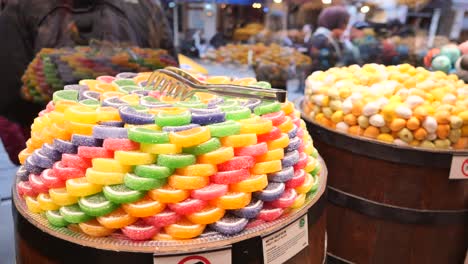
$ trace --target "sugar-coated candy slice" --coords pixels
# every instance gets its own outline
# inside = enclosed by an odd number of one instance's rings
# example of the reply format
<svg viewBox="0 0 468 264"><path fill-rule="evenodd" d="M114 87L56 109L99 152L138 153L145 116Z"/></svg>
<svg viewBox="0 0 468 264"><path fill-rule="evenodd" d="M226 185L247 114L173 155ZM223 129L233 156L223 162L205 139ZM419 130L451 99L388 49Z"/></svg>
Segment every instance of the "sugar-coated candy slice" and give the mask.
<svg viewBox="0 0 468 264"><path fill-rule="evenodd" d="M303 129L300 127L298 127L296 135L297 136L304 139L304 129Z"/></svg>
<svg viewBox="0 0 468 264"><path fill-rule="evenodd" d="M28 180L28 179L30 172L25 169L24 166L20 166L18 169L17 173L16 171L16 176L21 180L23 181Z"/></svg>
<svg viewBox="0 0 468 264"><path fill-rule="evenodd" d="M35 213L40 213L44 211L40 208L39 202L36 199L35 197L28 196L24 196L25 202L27 207L30 212Z"/></svg>
<svg viewBox="0 0 468 264"><path fill-rule="evenodd" d="M137 176L154 179L164 179L170 176L174 171L175 170L167 167L151 164L149 165L139 165L135 166L134 172Z"/></svg>
<svg viewBox="0 0 468 264"><path fill-rule="evenodd" d="M140 241L144 240L148 240L150 239L158 233L159 229L152 225L145 224L143 221L138 221L130 225L126 226L121 229L122 233L126 236L132 240Z"/></svg>
<svg viewBox="0 0 468 264"><path fill-rule="evenodd" d="M283 214L284 210L283 208L277 208L269 206L264 206L264 207L259 213L257 216L257 218L266 222L270 222L275 220L277 219Z"/></svg>
<svg viewBox="0 0 468 264"><path fill-rule="evenodd" d="M210 227L218 232L223 234L226 235L233 235L238 233L245 229L248 223L248 219L235 216L231 215L226 215L221 219L217 221L217 222L210 225Z"/></svg>
<svg viewBox="0 0 468 264"><path fill-rule="evenodd" d="M18 182L16 186L18 194L21 196L29 196L34 197L38 194L37 193L31 186L28 180L24 181L22 181Z"/></svg>
<svg viewBox="0 0 468 264"><path fill-rule="evenodd" d="M261 117L264 119L270 120L272 122L273 126L277 126L284 122L285 120L285 113L282 111L278 111L276 112L262 115Z"/></svg>
<svg viewBox="0 0 468 264"><path fill-rule="evenodd" d="M309 160L309 156L303 152L301 152L299 158L298 162L294 165L294 170L298 170L303 169L307 166Z"/></svg>
<svg viewBox="0 0 468 264"><path fill-rule="evenodd" d="M260 105L262 101L262 100L255 98L250 98L252 99L248 99L248 101L243 104L244 106L249 108L249 109L253 111L255 108L256 107Z"/></svg>
<svg viewBox="0 0 468 264"><path fill-rule="evenodd" d="M119 111L121 119L126 123L129 124L143 125L144 124L151 124L155 122L155 116L152 114L136 110L134 107L130 106L122 106L124 107L119 107Z"/></svg>
<svg viewBox="0 0 468 264"><path fill-rule="evenodd" d="M90 216L94 216L95 217L105 215L115 210L120 206L107 200L103 193L98 193L96 194L84 197L81 197L78 202L80 209L85 213Z"/></svg>
<svg viewBox="0 0 468 264"><path fill-rule="evenodd" d="M250 203L251 199L251 194L249 193L248 193L229 192L224 195L215 199L210 202L213 205L223 209L230 210L240 209L244 207Z"/></svg>
<svg viewBox="0 0 468 264"><path fill-rule="evenodd" d="M236 192L254 192L263 190L268 184L268 178L266 174L255 175L253 174L248 178L239 182L230 185L230 190Z"/></svg>
<svg viewBox="0 0 468 264"><path fill-rule="evenodd" d="M182 168L176 169L176 174L184 176L192 176L207 177L212 175L216 173L217 172L217 168L215 165L211 164L207 164L197 163L199 164L195 164L187 166Z"/></svg>
<svg viewBox="0 0 468 264"><path fill-rule="evenodd" d="M166 208L165 210L157 214L147 217L143 218L143 221L148 224L152 225L156 227L162 227L170 225L175 223L181 219L181 216L174 212Z"/></svg>
<svg viewBox="0 0 468 264"><path fill-rule="evenodd" d="M253 174L265 174L272 173L276 172L281 171L282 167L281 162L280 160L274 160L272 161L258 162L251 168L250 172Z"/></svg>
<svg viewBox="0 0 468 264"><path fill-rule="evenodd" d="M161 127L170 126L181 126L189 124L191 121L191 115L190 111L186 110L176 110L174 111L161 111L156 115L155 120L156 124Z"/></svg>
<svg viewBox="0 0 468 264"><path fill-rule="evenodd" d="M125 174L120 172L106 172L98 171L92 168L88 168L86 171L85 176L88 182L93 184L102 185L107 185L120 184L124 182L124 178Z"/></svg>
<svg viewBox="0 0 468 264"><path fill-rule="evenodd" d="M55 103L59 101L77 101L79 92L75 90L60 90L53 93L53 102Z"/></svg>
<svg viewBox="0 0 468 264"><path fill-rule="evenodd" d="M136 151L123 151L119 150L114 152L114 158L122 164L127 165L142 165L151 164L155 162L157 157L153 154Z"/></svg>
<svg viewBox="0 0 468 264"><path fill-rule="evenodd" d="M285 183L286 184L286 188L296 188L300 186L304 183L306 178L306 174L304 170L297 170L299 171L295 171L293 178L290 179L290 180Z"/></svg>
<svg viewBox="0 0 468 264"><path fill-rule="evenodd" d="M298 151L296 150L289 152L285 154L283 159L281 161L282 167L289 167L293 166L299 161L300 155Z"/></svg>
<svg viewBox="0 0 468 264"><path fill-rule="evenodd" d="M157 160L157 164L161 166L164 166L170 168L180 168L188 166L193 164L197 161L196 160L195 156L190 154L176 154L172 155L168 154L162 154L158 156Z"/></svg>
<svg viewBox="0 0 468 264"><path fill-rule="evenodd" d="M168 234L163 230L159 230L159 231L152 239L152 240L159 241L171 241L176 239L174 238ZM205 233L200 234L202 235Z"/></svg>
<svg viewBox="0 0 468 264"><path fill-rule="evenodd" d="M102 121L98 123L99 125L115 127L124 127L125 123L121 121Z"/></svg>
<svg viewBox="0 0 468 264"><path fill-rule="evenodd" d="M207 127L196 127L191 129L177 132L173 132L169 133L170 143L183 147L190 147L198 145L203 143L207 141L211 138L210 131Z"/></svg>
<svg viewBox="0 0 468 264"><path fill-rule="evenodd" d="M311 190L314 185L315 181L315 178L311 175L307 173L306 172L305 180L303 184L295 188L296 192L299 193L307 193Z"/></svg>
<svg viewBox="0 0 468 264"><path fill-rule="evenodd" d="M88 168L92 166L91 160L87 158L84 158L74 154L63 154L62 157L61 164L65 167L81 169L83 170Z"/></svg>
<svg viewBox="0 0 468 264"><path fill-rule="evenodd" d="M130 203L128 203L122 204L122 208L130 215L136 217L146 217L151 216L157 214L161 212L166 208L165 204L158 201L152 199L148 196L149 197L145 197L140 200Z"/></svg>
<svg viewBox="0 0 468 264"><path fill-rule="evenodd" d="M226 109L225 108L226 120L241 120L250 118L251 114L251 110L249 108L240 106L233 106L233 107Z"/></svg>
<svg viewBox="0 0 468 264"><path fill-rule="evenodd" d="M106 186L103 188L103 192L106 198L110 201L117 204L128 203L134 202L144 197L145 193L144 191L133 190L127 187L123 184L119 184L115 185L110 185Z"/></svg>
<svg viewBox="0 0 468 264"><path fill-rule="evenodd" d="M169 209L170 209L180 215L186 215L191 214L197 212L201 210L207 206L207 202L203 200L189 198L185 200L178 203L172 203L168 204Z"/></svg>
<svg viewBox="0 0 468 264"><path fill-rule="evenodd" d="M194 112L192 114L192 123L203 125L207 125L211 124L224 122L226 119L226 113L222 112L201 113L200 113Z"/></svg>
<svg viewBox="0 0 468 264"><path fill-rule="evenodd" d="M297 136L297 137L302 138L300 137L299 137L297 133L298 131L298 127L295 125L293 125L293 128L288 132L287 133L289 138L291 139Z"/></svg>
<svg viewBox="0 0 468 264"><path fill-rule="evenodd" d="M248 178L250 175L249 171L246 169L241 169L237 170L227 171L223 171L217 172L217 173L210 177L212 182L214 183L221 184L231 184L239 182L244 180Z"/></svg>
<svg viewBox="0 0 468 264"><path fill-rule="evenodd" d="M108 236L114 232L114 229L110 229L103 226L95 219L91 219L91 220L77 224L82 232L90 236L95 237L103 237Z"/></svg>
<svg viewBox="0 0 468 264"><path fill-rule="evenodd" d="M133 190L145 191L154 189L162 187L168 181L164 178L160 179L141 177L131 173L126 173L124 179L124 185Z"/></svg>
<svg viewBox="0 0 468 264"><path fill-rule="evenodd" d="M302 207L305 202L307 194L303 193L299 193L301 194L298 194L294 202L290 207L291 208L296 209Z"/></svg>
<svg viewBox="0 0 468 264"><path fill-rule="evenodd" d="M40 175L40 177L45 186L50 189L51 188L60 188L65 187L65 180L62 179L57 177L54 173L52 169L45 169Z"/></svg>
<svg viewBox="0 0 468 264"><path fill-rule="evenodd" d="M38 166L32 161L32 157L30 155L27 159L26 157L25 164L24 162L23 166L28 172L33 173L39 174L45 169Z"/></svg>
<svg viewBox="0 0 468 264"><path fill-rule="evenodd" d="M45 156L46 156L55 161L60 160L61 158L61 154L60 152L56 150L54 146L48 143L46 143L42 146L41 151L41 153Z"/></svg>
<svg viewBox="0 0 468 264"><path fill-rule="evenodd" d="M121 163L114 159L108 158L94 158L92 161L92 167L95 171L102 172L103 172L126 173L131 171L132 167L128 165L122 165Z"/></svg>
<svg viewBox="0 0 468 264"><path fill-rule="evenodd" d="M89 124L95 124L98 120L98 118L96 110L90 107L78 104L78 105L71 106L67 108L64 112L64 118L69 121L82 123Z"/></svg>
<svg viewBox="0 0 468 264"><path fill-rule="evenodd" d="M64 227L68 226L69 222L67 222L58 210L48 210L50 211L46 211L45 215L50 225L57 227Z"/></svg>
<svg viewBox="0 0 468 264"><path fill-rule="evenodd" d="M311 190L310 188L309 192L313 193L317 191L320 185L320 177L318 176L312 176L314 180L313 179L313 184Z"/></svg>
<svg viewBox="0 0 468 264"><path fill-rule="evenodd" d="M285 150L286 152L290 152L299 149L300 146L302 142L302 139L298 138L300 137L295 137L290 140L288 145L286 149Z"/></svg>
<svg viewBox="0 0 468 264"><path fill-rule="evenodd" d="M107 149L102 147L79 146L78 149L78 155L81 157L90 159L95 158L113 158L113 151Z"/></svg>
<svg viewBox="0 0 468 264"><path fill-rule="evenodd" d="M73 134L71 140L72 143L77 146L81 146L98 147L102 145L103 141L102 139L98 139L91 136Z"/></svg>
<svg viewBox="0 0 468 264"><path fill-rule="evenodd" d="M59 209L60 213L67 222L76 224L88 221L92 219L92 217L84 213L77 204L73 204L75 205L63 206Z"/></svg>
<svg viewBox="0 0 468 264"><path fill-rule="evenodd" d="M117 108L118 109L120 107L127 106L128 104L128 103L122 100L116 96L111 97L107 98L102 101L102 106L109 107Z"/></svg>
<svg viewBox="0 0 468 264"><path fill-rule="evenodd" d="M190 147L184 148L183 147L183 152L186 153L194 155L201 155L215 150L220 148L221 147L221 143L218 138L212 138L198 145Z"/></svg>
<svg viewBox="0 0 468 264"><path fill-rule="evenodd" d="M65 167L61 161L55 162L52 168L54 175L58 178L62 180L64 180L76 178L80 178L85 176L85 169L79 168L77 168Z"/></svg>
<svg viewBox="0 0 468 264"><path fill-rule="evenodd" d="M217 165L219 171L229 171L242 169L246 169L250 168L254 166L255 162L254 158L250 156L237 156L223 163Z"/></svg>
<svg viewBox="0 0 468 264"><path fill-rule="evenodd" d="M187 124L189 125L177 126L166 126L161 129L165 132L179 132L189 130L198 127L200 127L200 125L196 124Z"/></svg>
<svg viewBox="0 0 468 264"><path fill-rule="evenodd" d="M74 204L78 202L78 197L70 195L67 191L66 188L55 188L49 190L49 195L53 202L58 205L60 206L64 206Z"/></svg>
<svg viewBox="0 0 468 264"><path fill-rule="evenodd" d="M294 124L289 116L286 116L285 121L277 126L281 131L283 133L287 133L293 129L294 128Z"/></svg>
<svg viewBox="0 0 468 264"><path fill-rule="evenodd" d="M268 102L264 101L254 108L254 113L257 115L263 115L277 112L281 110L281 104L277 102Z"/></svg>
<svg viewBox="0 0 468 264"><path fill-rule="evenodd" d="M255 218L263 207L263 201L253 198L249 204L243 208L236 210L230 212L237 216L243 218L251 219Z"/></svg>
<svg viewBox="0 0 468 264"><path fill-rule="evenodd" d="M35 193L48 193L48 189L49 189L45 184L40 176L41 175L31 173L29 176L29 183Z"/></svg>
<svg viewBox="0 0 468 264"><path fill-rule="evenodd" d="M191 214L186 215L187 219L196 224L201 224L205 225L213 223L219 220L224 216L225 212L225 210L217 207L211 206L210 205L203 208L204 209L198 211Z"/></svg>
<svg viewBox="0 0 468 264"><path fill-rule="evenodd" d="M272 182L281 182L283 183L288 181L294 177L294 173L295 171L293 167L283 167L283 168L281 171L273 173L268 174L268 180Z"/></svg>
<svg viewBox="0 0 468 264"><path fill-rule="evenodd" d="M186 176L178 175L174 174L168 178L168 185L172 187L173 188L184 190L192 190L202 188L206 186L210 183L210 178L208 177L190 176Z"/></svg>
<svg viewBox="0 0 468 264"><path fill-rule="evenodd" d="M41 153L40 150L35 150L32 155L28 158L31 162L37 166L45 169L47 168L51 168L53 165L54 161Z"/></svg>
<svg viewBox="0 0 468 264"><path fill-rule="evenodd" d="M272 149L274 150L270 150L266 153L262 155L258 156L255 157L255 161L258 162L263 162L275 160L281 160L284 156L284 150L282 149Z"/></svg>
<svg viewBox="0 0 468 264"><path fill-rule="evenodd" d="M282 133L280 138L273 140L267 142L268 148L269 150L280 149L278 148L282 149L286 148L288 145L290 140L287 134L283 133Z"/></svg>
<svg viewBox="0 0 468 264"><path fill-rule="evenodd" d="M205 200L207 201L215 199L222 196L228 192L228 187L227 185L219 184L212 183L202 188L193 190L191 192L191 197L196 199Z"/></svg>
<svg viewBox="0 0 468 264"><path fill-rule="evenodd" d="M186 190L172 188L171 186L167 185L161 188L149 191L148 194L151 198L151 199L156 200L162 203L176 203L182 201L186 199L190 196L190 191Z"/></svg>
<svg viewBox="0 0 468 264"><path fill-rule="evenodd" d="M99 92L91 91L87 90L89 91L85 91L81 92L79 98L80 100L89 99L99 100L101 94Z"/></svg>
<svg viewBox="0 0 468 264"><path fill-rule="evenodd" d="M265 221L258 219L250 219L249 222L245 228L246 229L250 229L255 228L262 225L266 223Z"/></svg>
<svg viewBox="0 0 468 264"><path fill-rule="evenodd" d="M312 176L318 176L318 174L319 174L321 170L321 166L320 163L317 163L315 167L310 173Z"/></svg>
<svg viewBox="0 0 468 264"><path fill-rule="evenodd" d="M263 134L267 133L271 131L273 127L272 122L269 120L264 119L256 117L251 118L238 121L241 123L241 129L240 133L245 134L251 134L249 133L258 134Z"/></svg>
<svg viewBox="0 0 468 264"><path fill-rule="evenodd" d="M264 190L254 193L254 196L259 199L263 201L273 201L281 197L285 189L285 184L283 183L270 182Z"/></svg>
<svg viewBox="0 0 468 264"><path fill-rule="evenodd" d="M127 128L122 127L118 127L101 125L97 125L93 127L92 132L93 137L100 139L113 138L128 138L128 133Z"/></svg>
<svg viewBox="0 0 468 264"><path fill-rule="evenodd" d="M287 115L294 112L295 109L294 104L293 102L288 101L284 103L282 103L281 108L286 115Z"/></svg>
<svg viewBox="0 0 468 264"><path fill-rule="evenodd" d="M127 151L138 150L141 146L137 143L125 138L105 138L103 142L103 147L109 150L114 151L120 150L125 151Z"/></svg>
<svg viewBox="0 0 468 264"><path fill-rule="evenodd" d="M155 154L178 154L182 152L182 148L181 147L174 144L149 144L141 143L140 151Z"/></svg>
<svg viewBox="0 0 468 264"><path fill-rule="evenodd" d="M103 226L109 229L115 229L122 228L124 227L132 224L138 220L138 218L131 216L127 213L121 208L119 208L106 215L102 216L96 218L99 223Z"/></svg>
<svg viewBox="0 0 468 264"><path fill-rule="evenodd" d="M86 177L81 177L83 178L78 178L68 179L66 182L66 188L68 193L73 196L77 196L78 197L91 195L102 191L102 185L94 184L87 181Z"/></svg>
<svg viewBox="0 0 468 264"><path fill-rule="evenodd" d="M219 138L238 134L240 133L241 125L237 122L230 120L220 123L212 124L207 126L209 129L212 137L216 137Z"/></svg>
<svg viewBox="0 0 468 264"><path fill-rule="evenodd" d="M221 138L221 144L226 147L232 147L236 148L249 146L253 145L257 143L257 138L256 134L240 134L228 136Z"/></svg>
<svg viewBox="0 0 468 264"><path fill-rule="evenodd" d="M220 164L232 159L234 156L234 151L232 147L222 147L214 151L201 155L197 157L197 161L198 163L202 163L215 164L215 165Z"/></svg>
<svg viewBox="0 0 468 264"><path fill-rule="evenodd" d="M291 206L294 202L297 196L297 191L296 193L295 189L286 189L280 197L274 201L268 202L268 205L279 208L287 208Z"/></svg>
<svg viewBox="0 0 468 264"><path fill-rule="evenodd" d="M268 148L266 143L265 142L261 142L263 143L260 143L244 147L236 148L234 150L235 155L238 156L257 156L262 155L268 152Z"/></svg>
<svg viewBox="0 0 468 264"><path fill-rule="evenodd" d="M177 239L186 239L193 238L198 236L202 233L205 228L205 225L197 224L195 224L185 219L183 219L173 224L169 225L164 228L166 233L173 237Z"/></svg>
<svg viewBox="0 0 468 264"><path fill-rule="evenodd" d="M269 132L262 134L257 135L257 142L261 143L262 142L266 142L270 141L275 140L281 137L281 132L277 127L273 127Z"/></svg>
<svg viewBox="0 0 468 264"><path fill-rule="evenodd" d="M40 208L44 211L51 210L57 210L61 207L59 206L53 202L48 193L41 193L37 195L36 199L39 204Z"/></svg>
<svg viewBox="0 0 468 264"><path fill-rule="evenodd" d="M128 138L136 142L143 143L152 144L156 144L169 143L169 134L168 132L160 131L156 131L151 129L139 127L133 127L128 129Z"/></svg>

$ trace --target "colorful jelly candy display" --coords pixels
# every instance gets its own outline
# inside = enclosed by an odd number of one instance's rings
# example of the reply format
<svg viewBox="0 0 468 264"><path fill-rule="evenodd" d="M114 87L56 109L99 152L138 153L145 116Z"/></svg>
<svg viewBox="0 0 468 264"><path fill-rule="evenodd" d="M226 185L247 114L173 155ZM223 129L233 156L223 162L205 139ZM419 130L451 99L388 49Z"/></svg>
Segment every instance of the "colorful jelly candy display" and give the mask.
<svg viewBox="0 0 468 264"><path fill-rule="evenodd" d="M17 192L23 197L30 213L43 213L51 225L59 227L77 224L82 232L94 237L107 236L118 230L131 240L168 239L184 239L197 237L208 227L224 235L234 235L248 227L250 222L256 223L274 221L293 208L299 208L305 203L307 195L312 195L317 191L320 180L320 164L317 159L318 154L306 129L292 103L264 102L254 99L237 99L218 97L211 94L198 93L188 101L179 102L146 89L144 84L150 73L139 73L80 81L79 90L67 88L53 93L53 99L34 121L32 135L20 156L22 165L17 174L21 181L17 185ZM252 79L242 80L255 84Z"/></svg>
<svg viewBox="0 0 468 264"><path fill-rule="evenodd" d="M411 146L436 149L468 149L468 85L453 74L448 75L440 71L430 72L421 67L416 68L408 64L403 64L396 66L387 66L375 64L368 64L361 67L356 65L340 68L332 68L325 72L318 71L309 76L306 82L306 93L304 106L304 111L312 120L321 125L351 135L364 137L402 146Z"/></svg>
<svg viewBox="0 0 468 264"><path fill-rule="evenodd" d="M22 94L26 99L38 102L46 102L50 100L54 91L63 89L64 85L73 84L83 79L93 79L99 77L101 81L110 82L116 78L112 77L120 72L122 76L127 77L135 74L129 72L141 72L150 71L168 66L176 66L177 62L167 51L159 49L145 49L137 47L128 47L124 48L116 46L112 47L102 44L106 47L91 47L83 46L72 48L51 49L47 48L41 50L29 65L22 78L23 83ZM134 83L128 82L128 87L123 87L122 90L129 90ZM80 89L83 87L77 86L73 88ZM105 89L106 85L101 85L101 88ZM88 104L93 102L87 101Z"/></svg>

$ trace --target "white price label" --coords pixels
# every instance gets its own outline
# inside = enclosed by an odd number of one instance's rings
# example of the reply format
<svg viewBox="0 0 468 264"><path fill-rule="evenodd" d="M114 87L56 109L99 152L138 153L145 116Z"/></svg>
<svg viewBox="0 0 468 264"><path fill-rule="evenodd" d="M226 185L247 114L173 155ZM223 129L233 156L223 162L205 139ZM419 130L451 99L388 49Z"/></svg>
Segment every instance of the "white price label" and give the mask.
<svg viewBox="0 0 468 264"><path fill-rule="evenodd" d="M450 170L449 179L467 179L468 181L468 157L466 156L458 156L454 155L452 158L451 166Z"/></svg>
<svg viewBox="0 0 468 264"><path fill-rule="evenodd" d="M263 247L263 256L265 264L279 264L283 263L291 258L298 253L308 245L308 232L307 215L304 215L294 222L288 226L275 233L265 237L262 239Z"/></svg>
<svg viewBox="0 0 468 264"><path fill-rule="evenodd" d="M225 248L213 251L205 252L190 253L190 254L164 256L156 255L154 257L153 264L216 264L220 263L225 264L232 264L232 252L231 247L227 247L229 248Z"/></svg>

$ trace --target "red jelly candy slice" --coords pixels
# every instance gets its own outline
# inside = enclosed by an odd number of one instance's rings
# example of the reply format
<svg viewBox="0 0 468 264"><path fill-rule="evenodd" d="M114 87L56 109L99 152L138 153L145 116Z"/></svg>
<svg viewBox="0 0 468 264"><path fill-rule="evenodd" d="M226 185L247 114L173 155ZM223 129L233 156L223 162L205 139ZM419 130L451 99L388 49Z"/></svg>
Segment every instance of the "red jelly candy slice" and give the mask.
<svg viewBox="0 0 468 264"><path fill-rule="evenodd" d="M299 157L299 161L294 165L294 170L297 171L305 168L308 162L308 155L306 153L302 152L301 152Z"/></svg>
<svg viewBox="0 0 468 264"><path fill-rule="evenodd" d="M29 183L33 190L37 193L48 193L49 188L45 185L40 176L41 175L34 174L30 174L29 177Z"/></svg>
<svg viewBox="0 0 468 264"><path fill-rule="evenodd" d="M238 156L234 157L230 160L220 164L218 164L218 171L230 171L242 169L246 169L250 168L254 166L255 162L254 158L250 156Z"/></svg>
<svg viewBox="0 0 468 264"><path fill-rule="evenodd" d="M225 171L217 172L217 173L210 177L212 182L214 183L221 184L231 184L239 182L246 179L250 176L250 174L249 170L245 169L241 169L239 170Z"/></svg>
<svg viewBox="0 0 468 264"><path fill-rule="evenodd" d="M295 188L301 186L304 182L306 178L306 176L305 178L306 172L302 169L301 169L294 172L294 176L290 180L285 183L285 187L288 188Z"/></svg>
<svg viewBox="0 0 468 264"><path fill-rule="evenodd" d="M48 188L60 188L65 187L65 181L55 175L52 169L46 169L41 173L40 177L42 181L46 186Z"/></svg>
<svg viewBox="0 0 468 264"><path fill-rule="evenodd" d="M140 147L139 143L132 141L128 139L120 138L106 138L103 143L103 147L109 150L115 151L120 150L127 151L138 150Z"/></svg>
<svg viewBox="0 0 468 264"><path fill-rule="evenodd" d="M252 145L244 147L235 148L234 151L235 155L238 156L257 156L265 154L267 151L268 153L268 147L266 143L264 142L261 143Z"/></svg>
<svg viewBox="0 0 468 264"><path fill-rule="evenodd" d="M168 204L168 207L173 211L180 215L186 215L194 213L199 211L205 208L208 203L204 200L194 199L189 198L181 202L172 204Z"/></svg>
<svg viewBox="0 0 468 264"><path fill-rule="evenodd" d="M278 111L278 112L266 114L261 116L261 118L269 120L273 121L272 122L273 126L276 126L283 123L285 120L285 113L282 111Z"/></svg>
<svg viewBox="0 0 468 264"><path fill-rule="evenodd" d="M286 189L283 193L280 198L276 200L269 203L267 204L270 205L271 207L282 208L287 208L291 206L294 202L297 197L297 194L295 190L293 189Z"/></svg>
<svg viewBox="0 0 468 264"><path fill-rule="evenodd" d="M282 134L280 129L276 127L273 127L271 131L267 133L263 134L261 134L257 135L257 142L266 142L280 138Z"/></svg>
<svg viewBox="0 0 468 264"><path fill-rule="evenodd" d="M258 219L268 222L273 221L280 217L283 213L284 209L280 208L275 208L268 206L264 206L264 207L259 213L257 216Z"/></svg>
<svg viewBox="0 0 468 264"><path fill-rule="evenodd" d="M143 221L139 221L131 225L129 225L121 229L122 233L132 240L136 240L139 241L144 240L148 240L150 239L158 233L159 229L159 228L152 225L147 224Z"/></svg>
<svg viewBox="0 0 468 264"><path fill-rule="evenodd" d="M197 199L204 200L206 201L215 199L226 194L228 190L228 186L226 185L220 184L216 184L212 183L207 186L200 189L194 190L191 193L191 197Z"/></svg>
<svg viewBox="0 0 468 264"><path fill-rule="evenodd" d="M155 215L148 217L143 218L143 219L147 224L152 225L156 227L162 227L176 223L181 217L181 216L173 211L166 209L164 211Z"/></svg>
<svg viewBox="0 0 468 264"><path fill-rule="evenodd" d="M62 158L61 162L64 167L74 168L81 169L86 169L92 166L91 161L90 159L81 157L77 155L73 154L62 154Z"/></svg>
<svg viewBox="0 0 468 264"><path fill-rule="evenodd" d="M297 131L296 137L297 136L301 138L303 138L304 134L304 130L303 129L299 127Z"/></svg>
<svg viewBox="0 0 468 264"><path fill-rule="evenodd" d="M65 167L60 161L54 164L52 169L55 176L60 179L64 181L68 179L76 178L80 178L85 176L85 169Z"/></svg>
<svg viewBox="0 0 468 264"><path fill-rule="evenodd" d="M113 151L107 149L102 147L81 146L80 146L78 148L78 156L85 158L91 159L94 158L113 158L114 154Z"/></svg>
<svg viewBox="0 0 468 264"><path fill-rule="evenodd" d="M30 181L19 181L17 185L17 191L20 196L28 196L35 197L37 194L31 186L29 182Z"/></svg>

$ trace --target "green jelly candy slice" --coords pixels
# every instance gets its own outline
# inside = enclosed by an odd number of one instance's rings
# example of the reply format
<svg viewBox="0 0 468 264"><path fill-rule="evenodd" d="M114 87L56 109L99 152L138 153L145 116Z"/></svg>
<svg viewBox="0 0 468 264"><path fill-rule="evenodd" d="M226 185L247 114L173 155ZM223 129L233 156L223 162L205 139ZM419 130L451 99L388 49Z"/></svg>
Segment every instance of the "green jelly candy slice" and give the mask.
<svg viewBox="0 0 468 264"><path fill-rule="evenodd" d="M168 181L165 179L157 179L142 177L140 177L136 175L131 173L127 173L124 178L124 185L133 190L144 191L155 189L162 187Z"/></svg>
<svg viewBox="0 0 468 264"><path fill-rule="evenodd" d="M220 148L221 144L218 138L211 138L211 139L205 142L195 146L186 148L183 148L183 152L186 153L194 155L201 155L215 150Z"/></svg>
<svg viewBox="0 0 468 264"><path fill-rule="evenodd" d="M225 110L226 116L226 120L238 120L247 119L251 117L251 110L248 108L239 106L235 106Z"/></svg>
<svg viewBox="0 0 468 264"><path fill-rule="evenodd" d="M84 213L81 209L78 204L72 204L74 205L65 206L61 207L59 211L60 213L67 222L72 223L80 223L85 222L92 219L92 216L90 216Z"/></svg>
<svg viewBox="0 0 468 264"><path fill-rule="evenodd" d="M79 101L79 103L85 106L89 107L93 109L96 109L101 105L99 101L92 99L87 99Z"/></svg>
<svg viewBox="0 0 468 264"><path fill-rule="evenodd" d="M60 213L57 209L56 211L47 211L45 214L48 221L52 226L59 227L64 227L68 225L69 224Z"/></svg>
<svg viewBox="0 0 468 264"><path fill-rule="evenodd" d="M106 198L103 193L98 193L96 194L80 198L78 203L82 211L86 213L88 215L97 217L100 216L105 215L113 211L119 207L119 205L114 203L113 203L107 199Z"/></svg>
<svg viewBox="0 0 468 264"><path fill-rule="evenodd" d="M135 142L144 143L155 144L168 143L170 142L168 133L163 131L156 131L151 129L138 127L133 127L129 129L128 130L128 138Z"/></svg>
<svg viewBox="0 0 468 264"><path fill-rule="evenodd" d="M212 137L222 137L239 134L240 133L241 125L233 120L229 120L224 122L210 125L208 125Z"/></svg>
<svg viewBox="0 0 468 264"><path fill-rule="evenodd" d="M120 87L121 86L137 86L137 85L133 80L125 79L118 79L111 82L113 83Z"/></svg>
<svg viewBox="0 0 468 264"><path fill-rule="evenodd" d="M156 124L161 127L170 126L181 126L189 124L191 121L191 115L190 111L186 111L179 114L174 114L170 113L160 112L156 115L155 120Z"/></svg>
<svg viewBox="0 0 468 264"><path fill-rule="evenodd" d="M147 193L143 191L133 190L127 187L123 184L120 184L116 185L110 185L106 186L103 188L103 192L106 198L110 201L117 204L134 202L142 198L142 197Z"/></svg>
<svg viewBox="0 0 468 264"><path fill-rule="evenodd" d="M128 94L134 91L138 90L142 90L142 87L140 87L136 85L127 85L123 86L119 86L118 88L118 91L124 93Z"/></svg>
<svg viewBox="0 0 468 264"><path fill-rule="evenodd" d="M156 179L164 179L168 177L173 174L174 171L175 170L164 166L160 166L152 164L153 165L137 165L134 170L134 173L139 176L142 177Z"/></svg>
<svg viewBox="0 0 468 264"><path fill-rule="evenodd" d="M196 160L195 156L190 154L176 154L172 155L168 154L161 154L158 156L157 163L158 165L163 166L170 168L180 168L195 164Z"/></svg>
<svg viewBox="0 0 468 264"><path fill-rule="evenodd" d="M316 176L313 176L314 180L314 183L312 187L309 192L313 192L312 193L317 191L320 184L320 177Z"/></svg>
<svg viewBox="0 0 468 264"><path fill-rule="evenodd" d="M59 101L78 101L78 91L74 90L61 90L53 93L53 102L55 103Z"/></svg>
<svg viewBox="0 0 468 264"><path fill-rule="evenodd" d="M263 114L273 113L277 112L281 110L281 104L278 102L264 102L254 108L254 113L257 115L265 115Z"/></svg>

